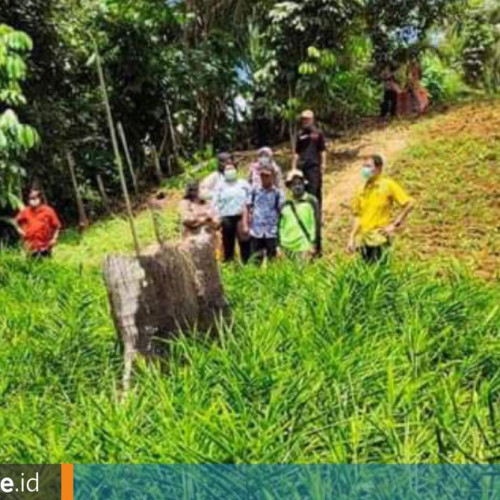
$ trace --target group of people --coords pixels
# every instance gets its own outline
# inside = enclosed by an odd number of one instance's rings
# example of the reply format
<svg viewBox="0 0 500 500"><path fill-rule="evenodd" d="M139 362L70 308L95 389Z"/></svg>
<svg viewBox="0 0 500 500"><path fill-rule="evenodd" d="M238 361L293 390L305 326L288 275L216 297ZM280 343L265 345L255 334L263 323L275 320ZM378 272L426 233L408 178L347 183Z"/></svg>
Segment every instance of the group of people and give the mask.
<svg viewBox="0 0 500 500"><path fill-rule="evenodd" d="M309 110L302 114L302 129L298 138L293 168L285 178L281 169L276 162L271 148L265 146L259 150L256 160L249 167L246 178L239 175L237 164L230 153L221 153L218 157L218 169L200 183L190 182L180 209L185 237L205 235L216 241L219 229L224 262L234 261L236 245L238 243L241 262L246 263L252 258L258 263L274 259L281 253L293 258L308 259L321 254L321 217L322 173L326 163L326 143L323 134L314 126L314 114ZM287 198L286 193L287 188L291 195Z"/></svg>
<svg viewBox="0 0 500 500"><path fill-rule="evenodd" d="M279 255L308 260L322 255L322 204L323 174L326 167L327 153L325 137L315 124L314 112L307 110L301 114L301 128L297 136L291 171L285 176L276 162L271 148L265 146L259 150L256 160L251 164L245 177L238 172L238 166L231 154L222 152L218 157L218 168L200 183L190 181L181 205L182 231L185 238L204 236L212 239L215 246L221 247L223 260L227 262L235 260L237 243L242 262L246 263L252 258L258 263L274 259ZM362 164L359 190L354 199L352 208L354 220L348 243L348 251L360 253L366 262L378 262L384 257L394 235L404 223L414 206L413 200L396 181L384 174L384 159L379 155L374 155ZM20 235L29 254L36 258L50 257L59 237L61 224L55 210L46 204L40 190L34 189L29 194L28 205L20 211L15 220ZM394 205L401 207L400 213L393 219Z"/></svg>
<svg viewBox="0 0 500 500"><path fill-rule="evenodd" d="M297 138L291 171L285 176L276 162L271 148L265 147L259 150L256 160L249 167L246 177L239 174L237 164L230 153L221 153L218 157L218 168L200 183L189 182L181 206L182 230L185 238L206 237L222 248L222 256L225 263L235 260L237 243L242 262L272 260L281 254L290 258L306 260L322 256L322 195L323 173L326 167L327 153L325 137L315 124L313 111L305 111L301 116L302 125ZM395 234L404 223L414 206L414 201L396 181L385 175L383 157L374 155L363 163L360 175L360 188L353 201L353 224L348 243L349 252L359 252L365 261L372 263L384 258ZM20 211L15 220L19 234L23 239L28 253L35 258L50 257L59 237L61 224L56 213L44 200L41 192L34 188L29 194L28 205ZM400 212L393 218L394 206L400 207Z"/></svg>
<svg viewBox="0 0 500 500"><path fill-rule="evenodd" d="M237 243L242 262L247 263L251 258L258 263L276 258L279 254L303 260L322 256L322 195L323 173L326 166L327 152L325 137L315 124L313 111L308 110L301 114L302 126L297 138L291 171L285 177L274 159L273 151L269 147L260 148L256 161L250 165L246 177L239 175L237 164L230 153L221 153L218 157L218 168L200 183L189 182L181 208L183 232L186 238L204 236L212 239L215 246L220 240L224 262L235 261ZM413 208L413 201L397 182L383 175L384 159L376 154L362 165L362 185L353 202L354 221L348 244L349 251L359 251L367 262L378 262L384 257L394 235L402 225ZM395 204L403 208L397 217L392 219L393 208Z"/></svg>
<svg viewBox="0 0 500 500"><path fill-rule="evenodd" d="M279 249L290 256L294 255L303 258L311 257L317 254L319 249L318 229L319 225L319 209L316 199L306 192L307 180L300 170L290 171L283 185L281 170L272 159L272 152L267 148L260 150L257 162L251 167L248 179L239 178L237 167L231 156L223 153L219 157L219 170L215 173L220 179L214 184L213 175L200 184L196 182L189 183L186 190L186 195L181 205L181 213L184 237L209 236L216 245L218 229L220 229L224 262L234 261L237 243L242 262L246 263L252 258L258 262L263 262L265 258L272 260L278 256ZM290 189L292 196L287 201L283 186Z"/></svg>

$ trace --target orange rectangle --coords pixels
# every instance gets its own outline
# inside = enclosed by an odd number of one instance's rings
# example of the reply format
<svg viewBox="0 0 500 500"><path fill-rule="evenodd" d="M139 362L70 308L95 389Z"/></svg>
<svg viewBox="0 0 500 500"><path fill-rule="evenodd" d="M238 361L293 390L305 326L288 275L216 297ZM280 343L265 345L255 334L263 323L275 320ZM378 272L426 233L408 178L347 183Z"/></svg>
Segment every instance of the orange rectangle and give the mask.
<svg viewBox="0 0 500 500"><path fill-rule="evenodd" d="M74 472L74 468L73 464L61 464L61 500L74 500L74 483L73 478Z"/></svg>

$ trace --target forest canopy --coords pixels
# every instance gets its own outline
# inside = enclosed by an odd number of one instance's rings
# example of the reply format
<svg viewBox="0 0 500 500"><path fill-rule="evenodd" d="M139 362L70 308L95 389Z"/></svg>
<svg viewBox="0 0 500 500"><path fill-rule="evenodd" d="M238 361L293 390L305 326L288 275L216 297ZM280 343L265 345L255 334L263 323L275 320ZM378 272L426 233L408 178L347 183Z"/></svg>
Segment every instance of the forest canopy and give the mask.
<svg viewBox="0 0 500 500"><path fill-rule="evenodd" d="M0 186L0 202L3 210L11 210L27 187L38 183L66 217L74 217L75 211L66 157L69 151L74 155L83 198L90 209L97 213L103 210L97 189L99 177L111 196L119 190L95 66L96 47L102 60L114 118L123 125L141 186L156 182L154 164L157 159L165 176L181 171L193 159L211 159L215 150L253 147L256 143L255 124L265 124L270 143L288 140L301 107L313 107L327 131L341 130L377 112L381 93L380 76L386 65L403 65L415 56L420 60L426 85L434 102L455 100L470 91L495 92L500 86L500 6L493 0L313 0L291 1L203 0L0 0L0 166L3 174Z"/></svg>

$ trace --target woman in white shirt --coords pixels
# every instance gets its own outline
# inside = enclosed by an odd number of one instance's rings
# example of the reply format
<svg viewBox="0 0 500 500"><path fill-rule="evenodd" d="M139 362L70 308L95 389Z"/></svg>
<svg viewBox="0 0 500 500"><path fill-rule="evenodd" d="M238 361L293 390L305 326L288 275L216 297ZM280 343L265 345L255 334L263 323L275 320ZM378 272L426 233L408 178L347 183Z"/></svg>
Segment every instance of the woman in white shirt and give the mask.
<svg viewBox="0 0 500 500"><path fill-rule="evenodd" d="M234 163L227 163L224 168L224 180L220 183L215 195L214 202L217 211L221 221L223 246L224 250L224 262L234 261L236 241L238 241L240 252L240 256L243 263L247 263L251 255L251 248L248 224L248 210L247 206L250 195L251 188L248 182L238 178L237 168Z"/></svg>
<svg viewBox="0 0 500 500"><path fill-rule="evenodd" d="M200 194L202 198L208 201L212 201L220 185L224 180L224 169L226 164L234 164L231 154L227 153L220 153L217 158L218 162L218 166L216 171L207 176L200 184Z"/></svg>

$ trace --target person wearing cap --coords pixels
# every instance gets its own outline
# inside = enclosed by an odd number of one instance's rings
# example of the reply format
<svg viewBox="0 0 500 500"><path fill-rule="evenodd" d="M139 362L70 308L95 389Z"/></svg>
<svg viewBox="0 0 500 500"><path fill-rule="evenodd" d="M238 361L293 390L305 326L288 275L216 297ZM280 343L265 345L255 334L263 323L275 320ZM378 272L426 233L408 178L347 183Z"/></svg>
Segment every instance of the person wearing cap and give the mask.
<svg viewBox="0 0 500 500"><path fill-rule="evenodd" d="M222 152L217 157L217 170L208 175L201 183L199 188L200 190L200 195L204 200L212 201L219 187L224 182L224 172L226 164L232 164L234 163L232 155L226 152Z"/></svg>
<svg viewBox="0 0 500 500"><path fill-rule="evenodd" d="M384 158L379 155L374 155L363 165L362 174L364 184L357 194L353 202L354 221L348 244L348 250L353 253L359 251L366 262L373 263L381 261L384 257L393 237L402 226L414 207L414 201L396 181L384 175ZM395 206L401 207L401 211L396 218L392 218L393 210Z"/></svg>
<svg viewBox="0 0 500 500"><path fill-rule="evenodd" d="M252 255L257 263L262 264L265 258L269 260L273 260L277 257L278 235L278 226L281 208L285 202L285 194L275 184L275 171L271 165L260 167L260 186L254 186L251 191L248 205L250 224L250 230L252 249Z"/></svg>
<svg viewBox="0 0 500 500"><path fill-rule="evenodd" d="M284 190L285 186L284 184L282 170L274 160L274 153L272 149L268 147L264 147L260 149L259 148L257 160L250 165L248 180L251 186L257 188L261 188L261 169L269 167L272 171L274 184L278 189Z"/></svg>
<svg viewBox="0 0 500 500"><path fill-rule="evenodd" d="M287 177L286 184L292 194L292 198L286 202L281 211L279 225L279 247L288 257L303 259L309 259L317 255L318 249L319 221L320 217L318 204L316 198L306 191L307 181L302 171L298 170L292 170Z"/></svg>
<svg viewBox="0 0 500 500"><path fill-rule="evenodd" d="M55 210L45 203L44 203L41 191L37 189L32 189L29 194L29 205L20 211L15 220L18 232L24 242L27 251L32 258L50 258L52 255L52 250L57 244L59 235L61 228L61 224Z"/></svg>
<svg viewBox="0 0 500 500"><path fill-rule="evenodd" d="M310 110L306 110L301 115L301 129L298 134L296 141L295 153L293 159L292 166L292 170L300 169L304 174L307 184L307 191L315 197L318 203L320 215L322 211L322 204L323 172L326 167L327 153L326 143L324 135L316 126L314 113ZM321 226L318 229L318 249L321 253Z"/></svg>
<svg viewBox="0 0 500 500"><path fill-rule="evenodd" d="M216 231L220 226L220 221L213 205L206 200L201 198L198 181L192 181L187 184L186 189L185 196L180 205L180 212L182 224L182 233L184 238L188 238L204 236L208 237L214 245Z"/></svg>
<svg viewBox="0 0 500 500"><path fill-rule="evenodd" d="M224 179L219 185L214 197L214 204L221 221L224 262L230 262L235 260L235 253L236 241L238 241L240 252L240 257L243 263L247 263L251 255L251 247L248 222L248 209L247 205L251 188L247 181L239 178L236 165L229 161L224 168Z"/></svg>

